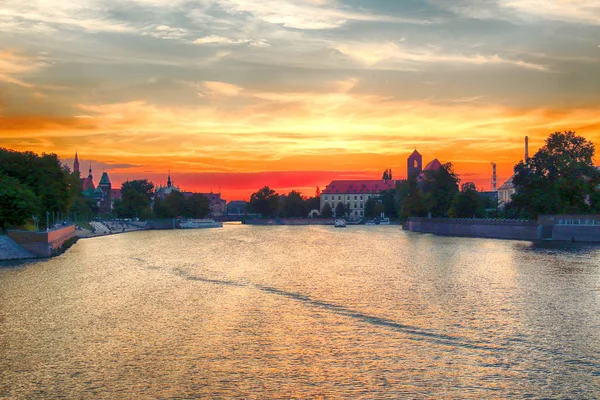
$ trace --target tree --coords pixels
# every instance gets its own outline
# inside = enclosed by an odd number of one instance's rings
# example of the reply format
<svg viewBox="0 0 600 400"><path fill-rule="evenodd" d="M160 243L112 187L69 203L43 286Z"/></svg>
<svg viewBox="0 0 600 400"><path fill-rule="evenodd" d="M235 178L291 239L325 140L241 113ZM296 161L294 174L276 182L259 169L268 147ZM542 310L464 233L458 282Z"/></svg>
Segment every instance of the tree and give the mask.
<svg viewBox="0 0 600 400"><path fill-rule="evenodd" d="M62 165L57 155L44 153L40 156L32 152L21 152L0 148L0 174L17 179L19 183L28 187L38 199L37 215L44 226L45 224L45 212L52 212L65 213L73 201L75 190L70 187L75 184L68 168Z"/></svg>
<svg viewBox="0 0 600 400"><path fill-rule="evenodd" d="M384 170L382 177L382 180L387 181L387 180L391 180L393 179L393 175L392 170L391 168Z"/></svg>
<svg viewBox="0 0 600 400"><path fill-rule="evenodd" d="M371 197L365 202L364 217L370 219L375 218L379 215L377 211L377 200L375 197Z"/></svg>
<svg viewBox="0 0 600 400"><path fill-rule="evenodd" d="M185 217L188 212L187 205L185 197L183 193L177 191L173 191L165 197L164 202L167 212L169 218Z"/></svg>
<svg viewBox="0 0 600 400"><path fill-rule="evenodd" d="M345 217L348 211L347 207L341 202L340 202L336 205L335 212L335 217L337 218L341 218Z"/></svg>
<svg viewBox="0 0 600 400"><path fill-rule="evenodd" d="M319 210L320 208L320 198L321 197L317 196L315 197L311 197L304 200L306 208L309 212L313 210Z"/></svg>
<svg viewBox="0 0 600 400"><path fill-rule="evenodd" d="M321 211L321 217L324 218L332 218L333 216L333 211L329 203L325 203Z"/></svg>
<svg viewBox="0 0 600 400"><path fill-rule="evenodd" d="M478 192L476 186L473 182L466 182L461 187L461 191L455 195L449 211L449 216L455 218L469 218L476 217L480 218L484 216L484 207L483 209L484 200Z"/></svg>
<svg viewBox="0 0 600 400"><path fill-rule="evenodd" d="M191 218L203 218L207 216L210 212L210 206L209 201L203 194L196 193L186 199L186 208L187 214L184 216Z"/></svg>
<svg viewBox="0 0 600 400"><path fill-rule="evenodd" d="M285 198L283 202L283 216L290 218L303 218L308 216L308 210L305 201L299 192L292 190Z"/></svg>
<svg viewBox="0 0 600 400"><path fill-rule="evenodd" d="M536 219L539 214L584 213L597 211L595 200L598 195L598 186L599 172L593 167L593 160L595 149L594 144L570 130L563 133L559 132L552 133L546 140L545 144L532 158L519 162L515 167L513 181L516 187L516 192L513 196L513 205L523 216Z"/></svg>
<svg viewBox="0 0 600 400"><path fill-rule="evenodd" d="M7 225L17 226L23 224L29 218L37 214L39 200L28 186L20 183L17 179L0 174L0 228L3 233Z"/></svg>
<svg viewBox="0 0 600 400"><path fill-rule="evenodd" d="M258 191L252 194L250 201L250 206L253 212L260 214L265 217L273 217L278 207L279 199L279 195L273 190L267 186L265 186Z"/></svg>
<svg viewBox="0 0 600 400"><path fill-rule="evenodd" d="M439 169L425 172L425 178L423 182L424 204L427 211L433 217L443 217L447 216L454 197L458 191L458 184L460 179L453 169L452 163L447 163L442 165Z"/></svg>
<svg viewBox="0 0 600 400"><path fill-rule="evenodd" d="M138 180L128 181L122 184L121 191L121 200L116 199L113 204L113 209L116 215L121 218L134 218L149 214L154 185L146 179L142 179Z"/></svg>
<svg viewBox="0 0 600 400"><path fill-rule="evenodd" d="M395 219L398 217L397 198L397 189L391 189L383 191L379 194L379 201L382 209L379 213L383 212L388 218Z"/></svg>
<svg viewBox="0 0 600 400"><path fill-rule="evenodd" d="M409 178L406 182L399 185L397 189L399 198L399 203L400 217L402 221L406 221L410 217L422 217L428 214L424 203L424 199L415 177L409 177Z"/></svg>

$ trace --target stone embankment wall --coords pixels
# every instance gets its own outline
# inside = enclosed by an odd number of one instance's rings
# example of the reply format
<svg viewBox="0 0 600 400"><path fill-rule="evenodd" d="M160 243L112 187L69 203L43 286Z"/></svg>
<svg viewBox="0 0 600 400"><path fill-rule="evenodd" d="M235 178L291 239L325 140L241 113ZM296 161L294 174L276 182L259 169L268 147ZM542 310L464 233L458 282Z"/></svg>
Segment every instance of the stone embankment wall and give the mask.
<svg viewBox="0 0 600 400"><path fill-rule="evenodd" d="M243 224L256 225L334 225L334 219L320 218L287 218L265 219L251 218L253 219L243 219L242 222Z"/></svg>
<svg viewBox="0 0 600 400"><path fill-rule="evenodd" d="M26 231L10 230L7 233L8 238L9 237L29 252L39 257L50 257L59 251L62 247L64 243L75 236L75 225L69 225L46 232L30 232Z"/></svg>
<svg viewBox="0 0 600 400"><path fill-rule="evenodd" d="M504 239L515 240L538 240L538 221L508 220L474 219L428 218L420 218L412 217L404 224L403 229L413 232L430 233L438 235Z"/></svg>
<svg viewBox="0 0 600 400"><path fill-rule="evenodd" d="M600 242L600 214L593 215L541 215L538 220L542 234L542 239L556 241L585 242Z"/></svg>

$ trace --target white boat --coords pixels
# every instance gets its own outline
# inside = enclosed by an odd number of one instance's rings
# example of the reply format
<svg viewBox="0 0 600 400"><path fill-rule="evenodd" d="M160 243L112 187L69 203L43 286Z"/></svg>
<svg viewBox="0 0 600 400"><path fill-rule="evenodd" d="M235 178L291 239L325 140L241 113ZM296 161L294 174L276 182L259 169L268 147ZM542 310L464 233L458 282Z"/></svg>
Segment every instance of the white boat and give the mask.
<svg viewBox="0 0 600 400"><path fill-rule="evenodd" d="M389 218L382 218L379 223L381 225L390 225L390 221Z"/></svg>
<svg viewBox="0 0 600 400"><path fill-rule="evenodd" d="M343 219L336 219L334 225L337 229L338 228L346 227L346 221Z"/></svg>
<svg viewBox="0 0 600 400"><path fill-rule="evenodd" d="M218 222L212 219L188 219L180 222L179 227L183 229L191 229L212 228L223 227L222 222Z"/></svg>

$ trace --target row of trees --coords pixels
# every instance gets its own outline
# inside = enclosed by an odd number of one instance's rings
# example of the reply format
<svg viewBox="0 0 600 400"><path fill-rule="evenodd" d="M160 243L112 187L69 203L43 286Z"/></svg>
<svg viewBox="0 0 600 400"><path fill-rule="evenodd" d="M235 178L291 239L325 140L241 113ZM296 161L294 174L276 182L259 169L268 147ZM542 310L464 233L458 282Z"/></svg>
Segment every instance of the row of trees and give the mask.
<svg viewBox="0 0 600 400"><path fill-rule="evenodd" d="M0 149L0 227L3 231L10 226L20 226L28 220L38 221L41 228L46 226L47 215L67 215L88 214L92 212L90 205L81 195L81 182L78 176L70 172L69 168L62 165L56 154L46 154L38 155L32 152L20 152L3 148Z"/></svg>
<svg viewBox="0 0 600 400"><path fill-rule="evenodd" d="M305 197L298 191L292 190L286 195L281 195L269 187L265 186L256 192L252 194L248 206L248 211L266 217L303 218L307 216L311 210L319 210L320 206L320 197Z"/></svg>
<svg viewBox="0 0 600 400"><path fill-rule="evenodd" d="M164 219L165 218L202 218L208 215L210 211L209 201L203 194L193 194L187 197L182 192L174 191L168 194L163 198L154 196L154 184L146 179L124 182L121 189L121 199L115 199L113 206L113 213L119 218L139 218L144 220L154 218Z"/></svg>
<svg viewBox="0 0 600 400"><path fill-rule="evenodd" d="M600 172L593 164L595 149L594 144L572 131L554 132L547 138L543 147L530 159L519 162L514 169L515 174L513 180L516 190L511 202L507 207L507 211L515 215L527 218L536 218L540 214L577 214L600 213Z"/></svg>

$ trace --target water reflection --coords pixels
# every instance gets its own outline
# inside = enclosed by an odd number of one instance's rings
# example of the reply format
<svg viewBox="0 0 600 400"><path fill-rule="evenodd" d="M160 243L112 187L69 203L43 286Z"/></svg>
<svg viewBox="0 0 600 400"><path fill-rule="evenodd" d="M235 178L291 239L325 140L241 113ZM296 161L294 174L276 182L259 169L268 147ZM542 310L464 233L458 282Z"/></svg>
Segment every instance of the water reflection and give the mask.
<svg viewBox="0 0 600 400"><path fill-rule="evenodd" d="M0 270L0 396L23 398L232 398L300 398L315 397L356 398L449 397L455 398L558 397L597 397L599 393L600 319L600 274L596 247L545 248L522 242L439 237L406 233L394 226L334 228L324 227L260 227L228 225L218 230L157 232L142 232L83 240L57 259Z"/></svg>

